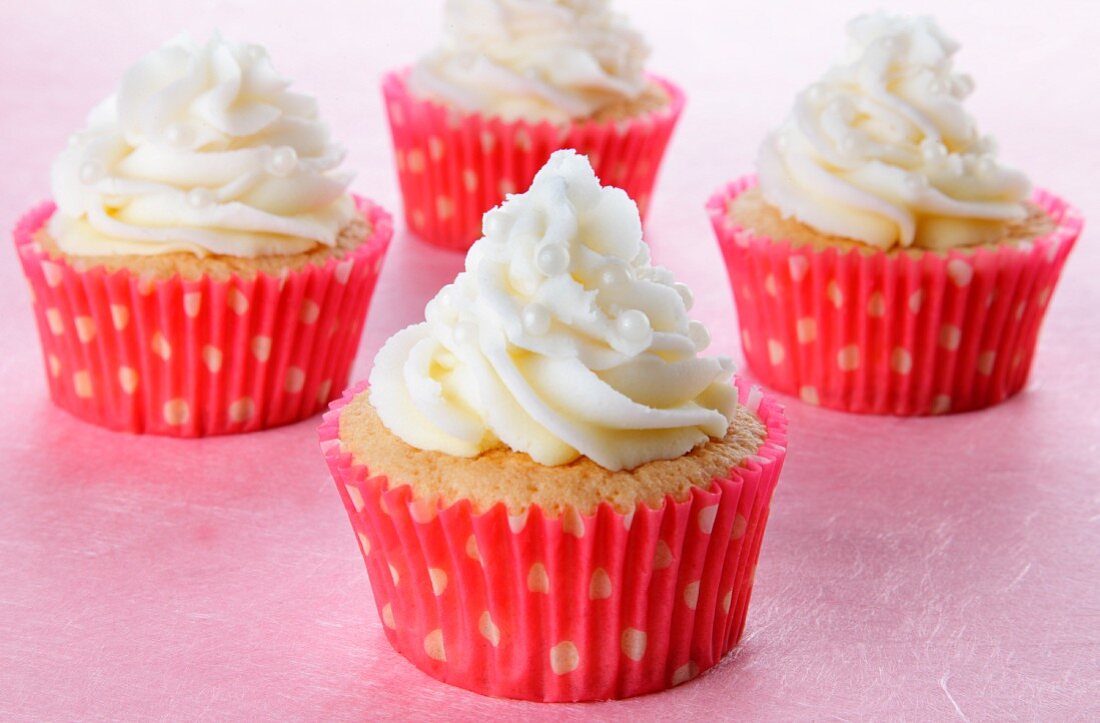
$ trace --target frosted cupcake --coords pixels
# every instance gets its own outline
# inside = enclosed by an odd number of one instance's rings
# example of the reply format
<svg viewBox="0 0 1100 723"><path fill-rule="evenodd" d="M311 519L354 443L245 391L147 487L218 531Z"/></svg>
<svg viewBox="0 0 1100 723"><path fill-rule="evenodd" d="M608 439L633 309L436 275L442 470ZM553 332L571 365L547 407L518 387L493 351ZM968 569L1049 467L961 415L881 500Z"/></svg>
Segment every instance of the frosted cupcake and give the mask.
<svg viewBox="0 0 1100 723"><path fill-rule="evenodd" d="M412 67L388 74L383 83L408 227L432 243L465 251L479 236L482 215L509 194L525 188L553 150L570 147L587 154L600 177L626 191L645 213L663 154L685 101L682 92L670 82L644 72L649 50L641 36L604 0L448 0L445 6L445 32L441 44Z"/></svg>
<svg viewBox="0 0 1100 723"><path fill-rule="evenodd" d="M858 17L848 25L848 50L820 80L799 94L789 119L761 145L757 177L746 177L725 187L707 205L728 267L742 331L743 348L752 372L771 387L812 403L854 412L912 415L966 411L1001 402L1025 386L1040 325L1064 263L1083 225L1079 214L1061 199L1043 191L1031 192L1026 176L999 163L992 139L981 135L962 104L974 87L970 78L952 70L957 44L943 34L932 19L875 15Z"/></svg>
<svg viewBox="0 0 1100 723"><path fill-rule="evenodd" d="M532 187L485 215L485 236L470 249L465 270L426 306L426 320L391 337L376 357L369 384L356 385L334 408L320 431L323 448L359 540L386 635L395 648L418 667L441 680L489 695L548 701L621 698L683 683L715 664L741 637L769 504L785 455L785 421L776 403L731 381L732 366L728 358L700 356L709 341L706 328L689 318L691 292L665 269L651 266L636 206L622 190L601 186L587 160L571 151L558 151L535 177Z"/></svg>
<svg viewBox="0 0 1100 723"><path fill-rule="evenodd" d="M338 170L344 151L332 142L312 98L289 91L261 47L233 43L216 36L203 45L182 37L147 55L127 72L117 92L94 109L84 130L74 135L52 168L54 202L28 212L14 232L17 249L31 287L51 394L57 405L88 421L118 430L188 436L248 431L296 421L320 411L345 385L379 269L392 232L391 218L375 204L346 192L351 176Z"/></svg>

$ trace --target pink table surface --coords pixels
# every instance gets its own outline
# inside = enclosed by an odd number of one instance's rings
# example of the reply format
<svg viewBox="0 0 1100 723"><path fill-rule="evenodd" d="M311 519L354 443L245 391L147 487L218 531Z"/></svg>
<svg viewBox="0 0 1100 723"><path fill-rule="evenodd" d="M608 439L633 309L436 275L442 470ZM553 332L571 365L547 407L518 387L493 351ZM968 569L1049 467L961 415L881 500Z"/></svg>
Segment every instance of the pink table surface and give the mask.
<svg viewBox="0 0 1100 723"><path fill-rule="evenodd" d="M788 399L791 455L775 501L743 645L712 672L677 690L621 703L551 706L495 701L442 685L414 670L385 641L353 535L316 445L317 419L267 433L194 442L122 436L84 425L50 406L27 293L10 246L0 254L0 471L0 719L310 719L527 717L532 718L1100 719L1100 398L1099 251L1095 226L1087 228L1053 301L1031 383L1020 397L986 412L936 419L863 418L818 410ZM319 98L337 137L347 140L357 189L397 211L400 205L377 86L382 70L413 58L436 34L439 3L417 2L73 2L0 2L0 170L0 223L9 229L22 211L49 195L48 164L93 103L110 90L131 60L184 27L204 35L212 28L269 45L278 67ZM651 66L684 84L690 101L659 184L647 233L657 256L696 290L698 315L711 325L716 349L741 358L730 294L702 205L716 186L750 169L756 146L803 86L839 48L841 23L863 2L686 3L673 13L669 3L621 1L656 47ZM1094 34L1098 18L1090 3L957 2L924 2L965 45L960 62L979 82L971 109L1000 140L1002 154L1091 214L1100 206L1100 98ZM461 257L422 246L399 226L352 376L365 376L376 348L391 332L421 317L423 303L460 268Z"/></svg>

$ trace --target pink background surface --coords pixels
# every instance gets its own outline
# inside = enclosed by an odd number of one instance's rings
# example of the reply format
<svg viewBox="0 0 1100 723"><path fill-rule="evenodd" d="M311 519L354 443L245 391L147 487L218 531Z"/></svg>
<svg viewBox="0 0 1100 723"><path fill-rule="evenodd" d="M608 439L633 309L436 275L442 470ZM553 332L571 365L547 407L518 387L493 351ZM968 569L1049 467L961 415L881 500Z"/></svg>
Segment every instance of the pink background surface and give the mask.
<svg viewBox="0 0 1100 723"><path fill-rule="evenodd" d="M1023 395L990 411L938 419L865 418L818 410L788 399L791 454L774 502L743 646L712 672L674 691L619 703L556 707L495 701L438 684L404 662L385 642L353 536L316 444L317 419L271 432L196 442L122 436L82 424L50 406L25 284L10 245L0 257L0 372L5 407L0 428L0 719L277 718L347 720L382 717L813 718L1100 718L1100 405L1095 360L1100 350L1100 254L1088 224L1050 308L1031 382ZM299 90L315 93L359 176L353 187L397 212L400 204L377 83L384 70L412 59L436 34L439 2L294 2L92 3L2 1L0 59L0 224L9 229L22 212L49 195L48 164L93 104L112 89L128 63L182 28L263 42ZM647 234L658 258L696 290L698 316L711 326L715 349L741 357L728 286L702 205L713 189L750 169L758 141L840 46L842 22L866 3L683 3L694 12L669 13L669 3L620 1L655 46L651 68L685 85L690 101L657 187ZM1092 36L1099 19L1089 3L940 2L886 4L934 11L964 46L959 65L978 80L971 107L984 129L1000 138L1001 155L1090 214L1099 205L1100 77ZM352 378L365 376L374 352L390 333L421 317L423 303L461 267L461 257L419 244L399 225Z"/></svg>

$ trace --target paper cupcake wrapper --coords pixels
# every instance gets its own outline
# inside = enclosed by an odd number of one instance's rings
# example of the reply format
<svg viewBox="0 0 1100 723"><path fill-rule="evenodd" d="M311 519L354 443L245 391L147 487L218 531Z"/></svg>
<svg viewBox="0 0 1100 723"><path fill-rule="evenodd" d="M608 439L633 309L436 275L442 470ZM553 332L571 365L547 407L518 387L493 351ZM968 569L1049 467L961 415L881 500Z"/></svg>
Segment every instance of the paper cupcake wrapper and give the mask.
<svg viewBox="0 0 1100 723"><path fill-rule="evenodd" d="M743 349L752 373L767 386L810 403L851 412L902 415L920 415L975 410L1003 401L1023 388L1028 376L1042 320L1067 257L1079 235L1083 224L1080 214L1060 198L1038 190L1032 200L1052 216L1057 228L1045 237L1014 245L942 252L887 252L813 248L757 235L730 220L727 210L732 199L757 183L748 176L725 187L706 204L727 266L740 321Z"/></svg>
<svg viewBox="0 0 1100 723"><path fill-rule="evenodd" d="M716 664L741 638L770 502L785 457L786 421L778 404L740 384L741 400L755 410L767 428L767 438L756 454L706 491L697 488L681 503L668 498L656 509L643 505L623 515L604 502L592 516L568 513L553 519L536 506L522 516L510 516L502 503L478 515L467 499L446 507L413 497L409 486L373 475L344 451L338 437L340 409L367 386L361 382L334 405L320 429L321 445L347 510L365 560L382 626L392 646L421 670L442 681L486 695L542 701L571 701L620 698L652 692L683 683Z"/></svg>
<svg viewBox="0 0 1100 723"><path fill-rule="evenodd" d="M371 237L343 258L273 276L261 273L250 279L152 279L124 270L109 272L102 267L80 269L60 258L52 259L33 238L56 209L52 203L44 203L24 216L14 230L16 248L30 286L51 396L57 405L84 420L115 430L186 437L253 431L301 420L322 410L345 387L373 291L392 232L392 217L372 202L357 197L357 206L371 225Z"/></svg>
<svg viewBox="0 0 1100 723"><path fill-rule="evenodd" d="M630 119L604 122L587 121L563 126L547 123L511 122L458 112L438 103L413 96L406 87L407 69L387 74L382 86L395 149L395 156L408 227L420 237L436 245L464 251L480 237L483 213L504 201L505 194L525 191L538 171L554 151L568 147L588 156L601 182L621 188L636 201L644 218L663 155L686 100L682 91L669 81L650 76L667 91L671 101L662 109Z"/></svg>

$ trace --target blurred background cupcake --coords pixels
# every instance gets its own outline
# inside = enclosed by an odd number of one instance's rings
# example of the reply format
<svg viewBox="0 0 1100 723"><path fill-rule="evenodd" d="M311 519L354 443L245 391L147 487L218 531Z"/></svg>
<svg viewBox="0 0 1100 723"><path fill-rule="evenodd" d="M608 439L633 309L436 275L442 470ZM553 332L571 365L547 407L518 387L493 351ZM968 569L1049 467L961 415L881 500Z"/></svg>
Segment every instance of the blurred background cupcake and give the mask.
<svg viewBox="0 0 1100 723"><path fill-rule="evenodd" d="M55 162L52 173L54 200L29 212L15 230L15 243L32 291L51 395L59 406L88 421L118 430L187 436L247 431L293 422L316 413L344 388L392 227L391 218L375 204L346 192L352 176L338 170L344 151L331 141L312 98L287 90L290 83L275 72L264 48L213 37L203 45L183 36L146 56L127 72L117 92L99 105Z"/></svg>
<svg viewBox="0 0 1100 723"><path fill-rule="evenodd" d="M502 201L506 194L524 190L553 151L569 147L588 154L599 178L628 192L645 215L663 154L684 105L683 92L671 82L644 72L649 49L641 36L604 0L446 0L444 15L444 35L437 48L410 67L386 75L383 85L408 227L428 242L464 251L481 235L482 214Z"/></svg>
<svg viewBox="0 0 1100 723"><path fill-rule="evenodd" d="M487 234L470 249L465 271L428 303L424 321L396 333L379 351L368 384L356 385L334 408L319 431L323 448L358 539L386 635L397 650L431 676L488 695L546 701L592 700L633 696L684 683L717 663L741 638L771 498L785 457L786 420L776 403L732 380L729 358L700 356L710 341L704 325L690 319L691 292L665 269L651 265L636 206L621 189L601 187L587 160L571 151L555 152L524 195L515 195L485 218Z"/></svg>
<svg viewBox="0 0 1100 723"><path fill-rule="evenodd" d="M963 105L974 83L951 67L958 46L929 18L875 14L850 21L846 53L823 77L798 95L789 118L761 145L757 177L744 177L718 192L707 205L731 279L746 357L754 374L769 386L812 403L848 411L904 415L967 411L1000 402L1020 390L1027 379L1041 322L1067 256L1081 231L1081 216L1058 197L1041 190L1032 193L1026 176L999 163L992 138L981 135Z"/></svg>

